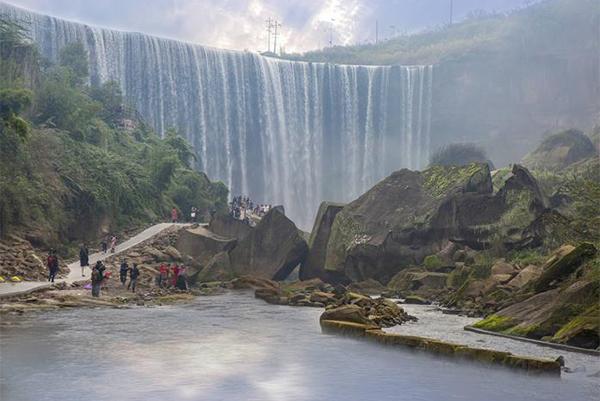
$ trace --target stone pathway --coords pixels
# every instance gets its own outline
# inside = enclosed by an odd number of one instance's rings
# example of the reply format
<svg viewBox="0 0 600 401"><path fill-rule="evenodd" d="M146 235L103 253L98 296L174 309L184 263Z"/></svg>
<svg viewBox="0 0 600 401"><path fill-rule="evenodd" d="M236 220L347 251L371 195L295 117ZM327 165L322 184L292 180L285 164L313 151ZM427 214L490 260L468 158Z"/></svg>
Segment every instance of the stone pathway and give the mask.
<svg viewBox="0 0 600 401"><path fill-rule="evenodd" d="M133 237L117 245L114 253L109 252L105 254L100 252L91 254L89 258L89 263L91 267L99 260L103 260L111 256L122 252L137 245L161 232L169 227L176 226L185 226L188 224L174 223L161 223L150 227ZM31 282L9 283L0 283L0 298L8 297L25 294L37 290L49 287L54 283L43 282L35 281L37 282L29 281ZM89 279L91 271L89 267L86 268L85 277L81 277L81 268L78 260L68 265L70 270L67 277L55 280L55 283L65 282L69 284L78 281Z"/></svg>

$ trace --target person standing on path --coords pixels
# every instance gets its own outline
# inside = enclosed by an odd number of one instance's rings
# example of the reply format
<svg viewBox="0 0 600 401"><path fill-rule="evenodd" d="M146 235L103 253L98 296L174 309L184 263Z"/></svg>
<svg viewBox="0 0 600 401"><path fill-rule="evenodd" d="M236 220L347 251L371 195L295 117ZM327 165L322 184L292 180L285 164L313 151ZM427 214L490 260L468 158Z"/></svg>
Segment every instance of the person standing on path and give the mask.
<svg viewBox="0 0 600 401"><path fill-rule="evenodd" d="M171 217L172 223L176 223L178 219L178 213L176 208L174 207L173 206L171 213Z"/></svg>
<svg viewBox="0 0 600 401"><path fill-rule="evenodd" d="M187 282L187 277L186 270L185 266L182 265L179 270L176 287L180 290L184 290L184 291L188 289Z"/></svg>
<svg viewBox="0 0 600 401"><path fill-rule="evenodd" d="M48 280L50 282L54 282L56 274L58 273L58 259L56 255L56 251L53 249L51 249L48 254L47 261L47 266L49 271Z"/></svg>
<svg viewBox="0 0 600 401"><path fill-rule="evenodd" d="M90 265L89 264L89 251L85 243L81 245L79 253L80 263L82 275L83 278L85 275L85 267Z"/></svg>
<svg viewBox="0 0 600 401"><path fill-rule="evenodd" d="M103 277L103 273L99 270L99 265L100 261L94 267L92 270L91 274L92 294L93 297L99 297L100 295L100 290Z"/></svg>
<svg viewBox="0 0 600 401"><path fill-rule="evenodd" d="M101 242L101 249L104 254L106 254L108 249L108 242L106 238L104 238Z"/></svg>
<svg viewBox="0 0 600 401"><path fill-rule="evenodd" d="M136 263L133 263L133 267L130 270L130 281L127 288L130 289L135 293L136 284L140 273Z"/></svg>
<svg viewBox="0 0 600 401"><path fill-rule="evenodd" d="M121 282L123 287L124 287L127 279L127 275L129 271L129 266L126 261L124 258L121 263L119 272L120 276L120 282Z"/></svg>
<svg viewBox="0 0 600 401"><path fill-rule="evenodd" d="M117 241L117 237L116 236L112 236L111 239L111 253L115 253Z"/></svg>

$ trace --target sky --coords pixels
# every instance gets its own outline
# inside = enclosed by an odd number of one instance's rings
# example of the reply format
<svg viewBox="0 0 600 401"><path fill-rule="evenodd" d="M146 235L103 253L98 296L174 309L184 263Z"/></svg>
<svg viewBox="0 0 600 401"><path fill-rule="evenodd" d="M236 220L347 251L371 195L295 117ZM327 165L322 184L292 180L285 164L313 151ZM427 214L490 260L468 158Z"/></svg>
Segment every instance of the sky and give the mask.
<svg viewBox="0 0 600 401"><path fill-rule="evenodd" d="M450 18L450 0L186 0L6 0L9 3L42 13L89 24L129 31L136 31L221 48L257 51L267 51L268 36L266 29L266 19L271 18L277 20L282 25L278 29L277 48L290 52L299 52L321 48L330 44L345 45L374 42L377 24L379 41L403 33L410 33L447 24ZM488 12L505 12L533 2L533 0L453 0L454 21L458 21L481 10ZM270 43L271 51L274 44L272 39Z"/></svg>

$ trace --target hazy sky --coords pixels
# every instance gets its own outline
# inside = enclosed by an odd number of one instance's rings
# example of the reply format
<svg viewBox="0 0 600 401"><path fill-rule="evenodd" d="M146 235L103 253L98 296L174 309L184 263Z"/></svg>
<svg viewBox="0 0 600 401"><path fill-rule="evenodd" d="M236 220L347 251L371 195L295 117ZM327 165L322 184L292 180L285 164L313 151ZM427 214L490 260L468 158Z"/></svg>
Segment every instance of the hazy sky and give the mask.
<svg viewBox="0 0 600 401"><path fill-rule="evenodd" d="M96 0L8 0L9 3L44 13L81 22L124 30L136 31L193 42L216 47L234 49L266 50L267 36L265 29L265 20L269 17L279 20L282 25L278 46L282 45L286 51L302 51L322 47L328 44L331 30L334 44L351 44L373 41L375 37L375 21L378 21L380 38L389 37L394 32L411 32L447 23L450 15L450 0ZM473 11L480 10L503 12L533 2L529 0L454 0L454 19L460 20Z"/></svg>

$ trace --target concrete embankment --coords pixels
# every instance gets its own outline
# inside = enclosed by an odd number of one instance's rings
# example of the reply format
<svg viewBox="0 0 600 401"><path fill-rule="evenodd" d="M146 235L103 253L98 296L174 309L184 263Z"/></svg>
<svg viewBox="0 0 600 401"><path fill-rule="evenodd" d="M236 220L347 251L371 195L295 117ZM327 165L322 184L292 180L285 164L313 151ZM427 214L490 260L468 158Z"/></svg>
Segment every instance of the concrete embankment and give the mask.
<svg viewBox="0 0 600 401"><path fill-rule="evenodd" d="M446 356L460 358L525 370L532 373L553 375L560 376L561 370L560 362L554 360L514 355L508 352L497 351L488 349L468 347L463 345L438 340L415 336L410 336L384 332L383 330L362 324L348 322L328 320L321 320L320 324L323 332L357 337L376 342L382 345L404 347Z"/></svg>

